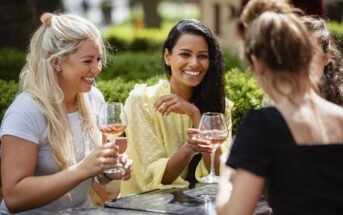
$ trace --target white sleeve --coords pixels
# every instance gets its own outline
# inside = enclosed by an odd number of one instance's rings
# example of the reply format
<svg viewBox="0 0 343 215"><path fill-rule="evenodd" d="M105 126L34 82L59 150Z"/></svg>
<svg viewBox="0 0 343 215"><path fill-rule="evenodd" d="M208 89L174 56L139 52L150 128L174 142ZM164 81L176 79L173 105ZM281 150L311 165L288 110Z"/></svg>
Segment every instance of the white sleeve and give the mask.
<svg viewBox="0 0 343 215"><path fill-rule="evenodd" d="M44 116L35 103L31 96L27 93L20 93L11 105L6 112L1 125L0 136L7 135L15 136L35 143L39 144L46 126L46 121Z"/></svg>

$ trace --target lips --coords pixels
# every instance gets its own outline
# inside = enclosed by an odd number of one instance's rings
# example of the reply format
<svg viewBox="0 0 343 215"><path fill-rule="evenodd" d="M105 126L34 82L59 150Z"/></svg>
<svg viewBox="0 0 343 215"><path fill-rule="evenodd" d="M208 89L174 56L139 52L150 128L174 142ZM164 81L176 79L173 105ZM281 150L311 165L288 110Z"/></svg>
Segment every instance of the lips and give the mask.
<svg viewBox="0 0 343 215"><path fill-rule="evenodd" d="M82 77L82 78L86 83L91 85L92 84L94 83L94 78L90 78Z"/></svg>
<svg viewBox="0 0 343 215"><path fill-rule="evenodd" d="M186 74L192 76L196 76L200 74L200 72L186 71L183 72Z"/></svg>

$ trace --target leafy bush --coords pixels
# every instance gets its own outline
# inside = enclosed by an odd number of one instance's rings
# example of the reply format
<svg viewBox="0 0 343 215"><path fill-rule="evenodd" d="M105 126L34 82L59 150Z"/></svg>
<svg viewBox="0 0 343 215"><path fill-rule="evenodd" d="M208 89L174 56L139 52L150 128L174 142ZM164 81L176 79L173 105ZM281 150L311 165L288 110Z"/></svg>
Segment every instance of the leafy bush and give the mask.
<svg viewBox="0 0 343 215"><path fill-rule="evenodd" d="M247 110L254 108L257 108L261 106L262 99L266 96L262 90L257 84L249 68L243 72L237 68L233 68L227 72L225 76L226 82L225 91L227 96L230 100L234 102L234 106L232 112L232 122L233 126L232 129L234 135L240 122L244 116Z"/></svg>
<svg viewBox="0 0 343 215"><path fill-rule="evenodd" d="M26 59L26 53L12 48L4 48L0 50L0 79L5 80L14 80L18 81L20 72L25 63Z"/></svg>
<svg viewBox="0 0 343 215"><path fill-rule="evenodd" d="M122 78L119 77L115 79L106 81L102 80L103 81L97 81L96 85L100 90L103 94L106 101L115 102L122 102L124 103L129 94L129 92L133 89L135 84L140 83L144 83L150 86L155 84L156 83L157 83L160 78L161 77L155 76L144 81L142 80L125 82Z"/></svg>
<svg viewBox="0 0 343 215"><path fill-rule="evenodd" d="M340 50L342 53L343 51L343 24L338 22L330 21L327 25L328 30L331 32L337 46Z"/></svg>
<svg viewBox="0 0 343 215"><path fill-rule="evenodd" d="M1 94L0 101L0 119L1 121L7 109L14 99L18 93L19 91L19 84L13 81L8 81L0 80L0 90Z"/></svg>
<svg viewBox="0 0 343 215"><path fill-rule="evenodd" d="M238 55L237 54L233 54L228 48L223 48L224 62L226 71L232 69L232 68L236 68L243 69L244 67Z"/></svg>
<svg viewBox="0 0 343 215"><path fill-rule="evenodd" d="M132 25L128 24L117 26L111 26L107 31L103 33L105 40L107 40L112 47L116 48L120 51L156 51L161 49L163 41L164 41L168 34L170 29L170 25L166 25L161 29L135 29Z"/></svg>
<svg viewBox="0 0 343 215"><path fill-rule="evenodd" d="M131 53L133 52L124 52L111 55L110 54L107 64L102 71L98 76L100 80L111 80L115 78L120 77L126 82L134 80L145 80L153 76L160 75L162 76L163 72L162 65L161 52L154 52L148 54L144 52Z"/></svg>

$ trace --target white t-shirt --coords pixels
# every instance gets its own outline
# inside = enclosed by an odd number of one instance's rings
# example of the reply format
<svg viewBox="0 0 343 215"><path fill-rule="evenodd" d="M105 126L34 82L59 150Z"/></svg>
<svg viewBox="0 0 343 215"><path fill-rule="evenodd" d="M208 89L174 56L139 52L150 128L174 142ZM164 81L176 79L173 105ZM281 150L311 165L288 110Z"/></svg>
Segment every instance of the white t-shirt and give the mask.
<svg viewBox="0 0 343 215"><path fill-rule="evenodd" d="M45 117L29 93L25 92L21 92L16 98L7 110L2 122L0 132L0 138L4 135L10 135L22 138L38 144L38 148L37 161L34 175L37 176L50 175L58 172L58 165L51 155L47 132L48 125ZM17 214L29 215L38 214L45 214L51 211L57 211L70 208L83 207L93 207L88 196L91 180L90 178L77 186L69 192L69 195L65 195L43 207L23 212ZM84 158L83 139L81 129L81 121L78 112L68 114L68 118L77 148L79 161ZM91 91L85 95L89 100L92 111L96 113L104 99L100 91L96 88L92 87ZM4 201L1 202L1 214L10 214L5 205Z"/></svg>

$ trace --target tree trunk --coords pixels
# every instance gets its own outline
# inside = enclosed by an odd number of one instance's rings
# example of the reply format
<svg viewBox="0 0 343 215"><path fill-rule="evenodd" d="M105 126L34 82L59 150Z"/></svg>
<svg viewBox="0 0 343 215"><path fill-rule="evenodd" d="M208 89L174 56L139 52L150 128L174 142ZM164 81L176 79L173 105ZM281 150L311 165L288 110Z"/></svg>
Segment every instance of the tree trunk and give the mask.
<svg viewBox="0 0 343 215"><path fill-rule="evenodd" d="M63 9L62 0L1 0L0 7L0 48L7 47L12 47L16 48L20 50L27 50L31 37L40 24L39 19L42 13L47 11L52 12L58 9Z"/></svg>
<svg viewBox="0 0 343 215"><path fill-rule="evenodd" d="M143 8L144 14L144 23L146 28L160 28L161 26L161 18L157 11L158 7L158 5L160 2L160 0L141 0Z"/></svg>
<svg viewBox="0 0 343 215"><path fill-rule="evenodd" d="M37 28L36 10L34 0L2 0L0 7L0 47L14 47L23 50L27 48L31 36L33 31Z"/></svg>

